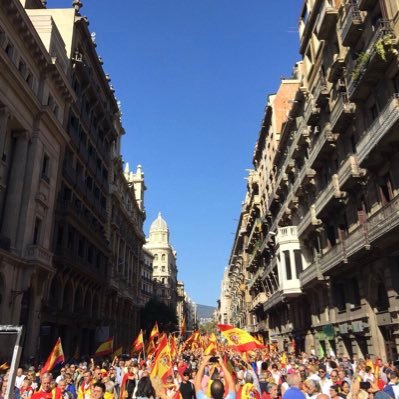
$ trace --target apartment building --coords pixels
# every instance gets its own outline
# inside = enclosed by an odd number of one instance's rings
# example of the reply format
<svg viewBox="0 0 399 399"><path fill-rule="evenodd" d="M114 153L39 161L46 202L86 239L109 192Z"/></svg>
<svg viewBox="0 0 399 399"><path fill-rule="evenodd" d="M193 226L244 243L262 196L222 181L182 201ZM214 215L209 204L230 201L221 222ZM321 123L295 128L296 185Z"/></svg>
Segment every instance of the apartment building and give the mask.
<svg viewBox="0 0 399 399"><path fill-rule="evenodd" d="M120 112L109 77L104 72L101 59L96 50L95 36L88 30L88 20L80 14L81 1L75 0L71 9L50 9L40 0L12 0L0 2L0 148L1 152L0 175L0 324L23 324L27 331L23 356L45 357L60 335L66 356L79 355L81 350L92 353L104 336L115 336L115 345L128 345L138 326L137 311L141 248L145 240L142 229L145 216L143 204L144 178L140 169L135 173L123 172L120 154L120 139L124 131L121 123Z"/></svg>
<svg viewBox="0 0 399 399"><path fill-rule="evenodd" d="M346 1L310 0L304 2L299 25L302 68L296 93L292 95L290 111L284 121L276 151L267 135L260 135L256 148L265 148L266 157L273 163L274 178L261 177L260 162L254 162L254 174L259 176L259 196L267 200L262 220L262 206L258 207L261 218L250 233L244 228L248 243L254 242L246 251L250 256L246 267L250 275L247 289L251 295L251 313L256 316L254 331L261 332L281 349L291 350L293 340L296 350L314 351L320 355L333 353L338 356L346 355L364 358L367 354L396 360L399 348L399 308L398 243L399 207L397 198L399 191L398 145L399 141L398 65L398 2L389 0L377 1L355 0ZM250 185L247 196L252 196Z"/></svg>

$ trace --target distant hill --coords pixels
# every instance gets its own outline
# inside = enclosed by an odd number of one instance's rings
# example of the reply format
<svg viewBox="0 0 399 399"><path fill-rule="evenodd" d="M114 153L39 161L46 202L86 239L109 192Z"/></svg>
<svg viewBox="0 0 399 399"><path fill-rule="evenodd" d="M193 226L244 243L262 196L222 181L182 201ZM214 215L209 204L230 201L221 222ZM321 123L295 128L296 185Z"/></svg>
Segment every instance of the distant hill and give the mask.
<svg viewBox="0 0 399 399"><path fill-rule="evenodd" d="M213 318L213 314L216 308L211 306L197 304L197 317L200 323L200 324L205 323L212 320Z"/></svg>

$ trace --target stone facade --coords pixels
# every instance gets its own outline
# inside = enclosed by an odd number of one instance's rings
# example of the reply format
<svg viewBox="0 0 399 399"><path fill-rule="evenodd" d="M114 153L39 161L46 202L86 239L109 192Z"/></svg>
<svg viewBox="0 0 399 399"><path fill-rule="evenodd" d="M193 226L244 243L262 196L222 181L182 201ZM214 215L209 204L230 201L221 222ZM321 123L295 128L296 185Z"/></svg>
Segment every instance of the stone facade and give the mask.
<svg viewBox="0 0 399 399"><path fill-rule="evenodd" d="M27 331L23 356L45 357L57 338L61 336L66 357L84 350L92 353L99 341L107 336L115 336L115 345L128 345L138 327L137 307L141 274L141 249L144 242L143 223L145 216L143 202L144 184L142 171L124 173L120 153L120 138L124 132L120 120L120 113L109 78L103 71L102 62L96 51L95 37L88 31L88 20L80 15L81 2L75 1L72 9L49 9L37 0L7 0L0 3L0 191L0 324L25 324Z"/></svg>
<svg viewBox="0 0 399 399"><path fill-rule="evenodd" d="M258 187L249 185L246 204L254 191L261 198L253 211L258 220L250 230L243 211L238 230L248 244L244 251L234 249L228 271L234 278L234 269L243 274L239 282L248 280L247 289L251 299L249 310L255 319L249 318L248 329L260 333L283 349L289 349L293 339L297 350L363 357L368 354L386 359L396 359L399 351L399 283L397 254L399 217L399 174L398 159L399 129L398 58L397 39L399 31L397 2L388 0L376 2L359 0L350 2L309 0L304 3L300 19L300 53L303 57L298 86L290 101L291 106L283 124L276 152L273 145L271 122L259 137L257 148L263 148L272 163L273 178L262 177L261 155L254 157L254 169L250 175L260 182ZM238 312L246 312L242 302Z"/></svg>
<svg viewBox="0 0 399 399"><path fill-rule="evenodd" d="M158 299L177 311L177 304L178 300L177 289L177 277L176 252L170 244L169 235L169 229L167 224L159 212L157 219L151 224L148 239L145 245L145 249L149 251L153 256L153 277L156 289L154 293L157 298Z"/></svg>

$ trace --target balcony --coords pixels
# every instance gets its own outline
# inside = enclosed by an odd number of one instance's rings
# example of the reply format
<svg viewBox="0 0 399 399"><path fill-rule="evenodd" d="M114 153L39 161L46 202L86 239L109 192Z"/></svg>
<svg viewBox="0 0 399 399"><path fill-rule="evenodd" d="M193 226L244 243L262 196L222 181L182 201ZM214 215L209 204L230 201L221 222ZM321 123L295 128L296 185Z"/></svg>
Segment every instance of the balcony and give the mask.
<svg viewBox="0 0 399 399"><path fill-rule="evenodd" d="M327 78L329 82L334 83L337 79L341 77L342 72L345 65L345 59L342 53L338 53L333 55L333 61L327 74Z"/></svg>
<svg viewBox="0 0 399 399"><path fill-rule="evenodd" d="M347 94L343 92L338 97L335 103L330 116L330 120L331 128L332 132L340 132L343 130L345 130L348 125L354 118L356 110L356 105L348 100Z"/></svg>
<svg viewBox="0 0 399 399"><path fill-rule="evenodd" d="M298 241L298 236L297 227L295 226L289 226L285 227L277 228L276 244L280 244L279 245L287 243L294 241Z"/></svg>
<svg viewBox="0 0 399 399"><path fill-rule="evenodd" d="M248 290L250 291L256 285L260 283L262 276L264 272L264 267L261 266L257 268L256 271L253 276L248 283Z"/></svg>
<svg viewBox="0 0 399 399"><path fill-rule="evenodd" d="M249 307L250 312L254 312L258 309L267 301L267 297L266 293L262 292L257 294L250 304L250 309Z"/></svg>
<svg viewBox="0 0 399 399"><path fill-rule="evenodd" d="M355 184L367 174L365 169L360 168L357 157L356 155L350 155L341 167L338 173L340 185L344 191L348 187L349 187L353 184Z"/></svg>
<svg viewBox="0 0 399 399"><path fill-rule="evenodd" d="M392 35L394 41L394 34L389 20L381 19L378 23L377 27L363 52L359 54L358 59L354 62L350 63L348 70L348 95L350 99L362 99L367 95L372 85L380 79L388 64L387 60L384 60L382 56L378 54L376 44L389 35ZM386 49L387 57L389 52ZM382 42L380 46L385 46Z"/></svg>
<svg viewBox="0 0 399 399"><path fill-rule="evenodd" d="M357 146L357 152L360 165L367 157L375 147L391 130L395 126L399 120L399 94L395 93L388 101L386 106L369 127L361 139Z"/></svg>
<svg viewBox="0 0 399 399"><path fill-rule="evenodd" d="M346 198L346 192L341 191L337 174L334 174L331 178L330 182L325 189L321 190L315 202L316 214L319 214L328 204L331 200L336 199L340 200Z"/></svg>
<svg viewBox="0 0 399 399"><path fill-rule="evenodd" d="M385 235L389 233L395 229L399 228L399 195L389 203L371 215L365 223L358 226L352 231L348 235L341 243L335 246L323 256L320 259L320 271L325 274L339 264L343 263L347 263L350 258L359 254L363 251L367 251L378 239L383 239Z"/></svg>
<svg viewBox="0 0 399 399"><path fill-rule="evenodd" d="M309 100L307 103L305 108L304 119L307 125L311 126L315 126L317 123L319 119L320 115L320 108L316 106L316 104L313 100Z"/></svg>
<svg viewBox="0 0 399 399"><path fill-rule="evenodd" d="M323 130L319 135L311 149L311 154L309 158L308 165L313 168L318 161L322 161L323 155L330 152L335 149L337 140L339 136L338 134L332 132L329 124L326 124Z"/></svg>
<svg viewBox="0 0 399 399"><path fill-rule="evenodd" d="M318 16L316 23L316 32L319 40L323 40L327 39L329 34L336 24L338 15L338 10L333 1L329 0L324 0L323 4Z"/></svg>
<svg viewBox="0 0 399 399"><path fill-rule="evenodd" d="M52 269L52 253L48 250L38 245L28 245L25 250L25 256L24 256L27 261L32 262L39 263L44 266L48 269Z"/></svg>
<svg viewBox="0 0 399 399"><path fill-rule="evenodd" d="M319 268L319 255L316 255L315 260L314 262L310 264L307 268L303 270L299 277L301 286L302 287L309 285L312 282L320 281L324 280Z"/></svg>
<svg viewBox="0 0 399 399"><path fill-rule="evenodd" d="M321 72L315 88L314 93L314 97L316 105L319 106L325 104L329 96L329 92L328 87L327 80L323 73Z"/></svg>
<svg viewBox="0 0 399 399"><path fill-rule="evenodd" d="M322 221L316 217L316 209L315 205L311 205L310 210L305 214L300 222L297 227L298 231L298 236L301 236L308 228L312 226L317 227L321 225Z"/></svg>
<svg viewBox="0 0 399 399"><path fill-rule="evenodd" d="M362 13L359 8L357 0L350 0L347 7L346 12L342 20L341 25L341 34L342 44L345 46L351 46L357 42L361 34L363 29L364 19Z"/></svg>

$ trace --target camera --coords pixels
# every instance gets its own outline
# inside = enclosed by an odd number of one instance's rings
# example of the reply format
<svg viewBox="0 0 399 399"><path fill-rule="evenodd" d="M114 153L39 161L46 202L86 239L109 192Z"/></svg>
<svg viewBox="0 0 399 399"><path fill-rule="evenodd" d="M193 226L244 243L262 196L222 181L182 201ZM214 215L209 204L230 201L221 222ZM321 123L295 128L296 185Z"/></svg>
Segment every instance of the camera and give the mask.
<svg viewBox="0 0 399 399"><path fill-rule="evenodd" d="M219 361L219 357L217 356L213 356L209 359L209 363L218 363Z"/></svg>

